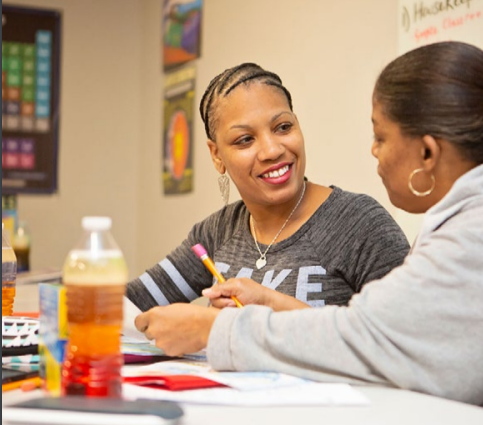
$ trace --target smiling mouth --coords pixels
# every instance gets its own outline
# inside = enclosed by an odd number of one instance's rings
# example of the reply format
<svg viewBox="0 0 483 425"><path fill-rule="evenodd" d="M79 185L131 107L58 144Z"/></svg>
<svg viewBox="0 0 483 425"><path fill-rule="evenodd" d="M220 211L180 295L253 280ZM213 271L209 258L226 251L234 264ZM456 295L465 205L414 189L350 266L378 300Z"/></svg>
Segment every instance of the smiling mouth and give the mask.
<svg viewBox="0 0 483 425"><path fill-rule="evenodd" d="M262 178L276 178L280 177L284 175L289 171L290 167L289 165L286 165L277 170L270 171L266 173L261 175Z"/></svg>

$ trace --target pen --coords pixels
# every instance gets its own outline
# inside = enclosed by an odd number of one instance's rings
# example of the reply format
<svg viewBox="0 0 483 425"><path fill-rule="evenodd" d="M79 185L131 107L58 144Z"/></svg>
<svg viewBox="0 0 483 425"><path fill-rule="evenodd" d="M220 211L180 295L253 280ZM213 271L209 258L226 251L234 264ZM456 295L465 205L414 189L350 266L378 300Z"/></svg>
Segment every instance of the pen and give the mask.
<svg viewBox="0 0 483 425"><path fill-rule="evenodd" d="M226 281L225 279L218 270L215 265L212 259L208 255L206 249L200 244L196 244L191 248L196 255L201 259L203 263L206 267L218 281L220 284ZM243 305L235 296L231 296L231 298L235 303L238 308L244 307Z"/></svg>

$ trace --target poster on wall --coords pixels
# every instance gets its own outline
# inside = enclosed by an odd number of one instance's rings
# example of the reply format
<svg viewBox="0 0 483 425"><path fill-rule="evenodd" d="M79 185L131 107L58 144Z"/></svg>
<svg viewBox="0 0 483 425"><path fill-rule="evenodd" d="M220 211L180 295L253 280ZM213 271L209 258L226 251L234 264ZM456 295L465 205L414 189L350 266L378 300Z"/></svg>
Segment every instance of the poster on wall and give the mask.
<svg viewBox="0 0 483 425"><path fill-rule="evenodd" d="M168 70L178 65L194 60L200 56L201 32L202 0L164 0L163 5L162 27L163 31L162 55L164 70Z"/></svg>
<svg viewBox="0 0 483 425"><path fill-rule="evenodd" d="M193 136L192 129L194 108L195 82L196 71L194 65L187 65L165 75L165 84L163 138L163 179L164 194L168 195L188 193L193 191Z"/></svg>
<svg viewBox="0 0 483 425"><path fill-rule="evenodd" d="M449 0L445 1L425 0L399 0L399 14L398 39L399 55L420 46L441 41L460 41L470 43L483 49L483 0Z"/></svg>
<svg viewBox="0 0 483 425"><path fill-rule="evenodd" d="M35 193L51 194L57 191L59 104L59 75L61 16L60 11L19 7L2 4L2 194Z"/></svg>

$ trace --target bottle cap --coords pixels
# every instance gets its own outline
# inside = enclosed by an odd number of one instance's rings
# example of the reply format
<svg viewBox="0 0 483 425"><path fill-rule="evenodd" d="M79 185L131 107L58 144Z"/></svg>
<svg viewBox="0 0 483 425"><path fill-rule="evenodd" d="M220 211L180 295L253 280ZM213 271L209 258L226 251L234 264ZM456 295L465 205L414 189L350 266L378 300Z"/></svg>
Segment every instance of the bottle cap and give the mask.
<svg viewBox="0 0 483 425"><path fill-rule="evenodd" d="M87 216L82 218L82 228L85 230L95 231L106 230L110 230L112 223L111 217L99 216Z"/></svg>

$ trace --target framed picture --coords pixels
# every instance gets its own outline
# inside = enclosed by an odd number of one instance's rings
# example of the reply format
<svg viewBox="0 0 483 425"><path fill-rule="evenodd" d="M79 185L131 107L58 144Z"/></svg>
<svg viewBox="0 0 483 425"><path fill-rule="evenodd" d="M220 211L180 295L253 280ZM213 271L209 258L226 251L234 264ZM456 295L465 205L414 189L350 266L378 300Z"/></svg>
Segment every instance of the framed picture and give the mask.
<svg viewBox="0 0 483 425"><path fill-rule="evenodd" d="M162 177L165 195L179 194L193 192L193 136L192 132L193 122L195 88L196 70L194 65L188 64L165 75L165 83L163 139L163 170Z"/></svg>
<svg viewBox="0 0 483 425"><path fill-rule="evenodd" d="M201 30L202 0L164 0L163 7L163 20L162 24L163 32L163 44L162 49L164 70L168 70L177 65L183 64L199 57L200 55Z"/></svg>

